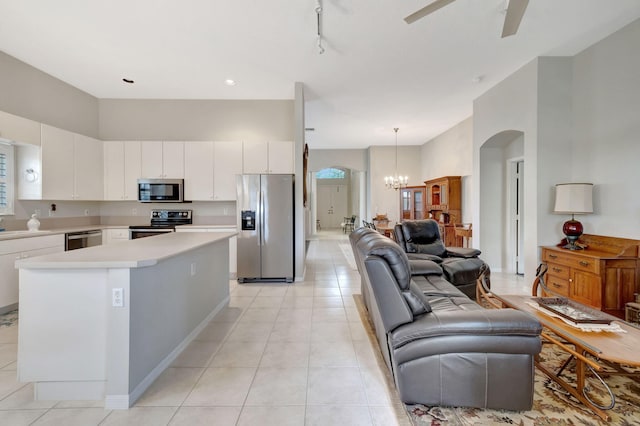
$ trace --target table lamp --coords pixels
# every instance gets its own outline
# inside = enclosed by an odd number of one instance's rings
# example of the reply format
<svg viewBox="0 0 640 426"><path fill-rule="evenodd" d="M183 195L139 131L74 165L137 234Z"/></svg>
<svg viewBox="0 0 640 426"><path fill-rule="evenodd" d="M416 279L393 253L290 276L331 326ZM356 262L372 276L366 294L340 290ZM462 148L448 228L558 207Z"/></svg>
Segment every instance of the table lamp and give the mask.
<svg viewBox="0 0 640 426"><path fill-rule="evenodd" d="M581 223L574 218L574 214L582 214L593 213L592 192L593 184L589 183L565 183L556 185L556 193L554 213L565 214L571 214L572 218L563 224L563 232L566 237L567 243L563 248L571 250L579 250L583 248L577 244L578 238L583 234L583 227Z"/></svg>

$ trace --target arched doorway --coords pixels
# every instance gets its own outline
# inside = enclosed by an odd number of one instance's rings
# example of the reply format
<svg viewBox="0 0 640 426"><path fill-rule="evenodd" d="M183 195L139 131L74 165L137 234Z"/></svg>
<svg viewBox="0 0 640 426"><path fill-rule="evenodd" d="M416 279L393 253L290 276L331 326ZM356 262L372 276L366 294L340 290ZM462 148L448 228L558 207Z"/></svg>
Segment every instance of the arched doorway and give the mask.
<svg viewBox="0 0 640 426"><path fill-rule="evenodd" d="M360 221L365 210L365 184L364 173L339 166L332 166L311 173L311 216L316 229L329 230L327 229L339 230L345 217L356 216L356 227Z"/></svg>
<svg viewBox="0 0 640 426"><path fill-rule="evenodd" d="M480 148L480 193L479 202L480 212L479 216L483 256L496 272L524 273L524 257L522 251L523 247L526 213L523 208L524 190L524 133L516 130L506 130L496 134L487 140Z"/></svg>

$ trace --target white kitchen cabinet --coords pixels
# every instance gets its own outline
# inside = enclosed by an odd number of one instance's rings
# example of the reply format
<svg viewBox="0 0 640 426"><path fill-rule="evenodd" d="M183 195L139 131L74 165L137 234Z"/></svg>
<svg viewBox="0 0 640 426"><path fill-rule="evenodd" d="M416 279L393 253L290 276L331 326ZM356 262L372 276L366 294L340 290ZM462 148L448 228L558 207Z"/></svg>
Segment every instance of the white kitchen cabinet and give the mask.
<svg viewBox="0 0 640 426"><path fill-rule="evenodd" d="M108 228L102 230L103 234L103 245L113 244L114 243L129 240L129 228Z"/></svg>
<svg viewBox="0 0 640 426"><path fill-rule="evenodd" d="M21 117L1 111L0 112L0 139L8 140L20 144L26 144L39 146L41 142L41 134L40 123Z"/></svg>
<svg viewBox="0 0 640 426"><path fill-rule="evenodd" d="M236 183L236 176L243 173L243 144L240 142L215 141L213 145L214 152L213 159L214 162L213 169L214 200L228 200L235 201L237 196Z"/></svg>
<svg viewBox="0 0 640 426"><path fill-rule="evenodd" d="M41 157L42 169L42 199L49 200L102 200L104 195L103 176L103 150L101 141L47 125L42 125Z"/></svg>
<svg viewBox="0 0 640 426"><path fill-rule="evenodd" d="M294 143L289 141L249 142L243 142L243 169L244 173L260 173L287 174L294 173Z"/></svg>
<svg viewBox="0 0 640 426"><path fill-rule="evenodd" d="M180 226L176 227L176 232L236 232L237 228L234 226L208 226L204 225L200 226ZM229 271L231 279L237 278L237 237L234 236L229 239Z"/></svg>
<svg viewBox="0 0 640 426"><path fill-rule="evenodd" d="M141 145L139 141L109 141L104 143L104 162L105 200L115 201L120 200L137 200L137 179L141 177Z"/></svg>
<svg viewBox="0 0 640 426"><path fill-rule="evenodd" d="M167 178L171 179L184 178L184 143L175 141L166 141L162 142L152 141L144 141L140 143L142 156L141 161L141 170L143 178Z"/></svg>
<svg viewBox="0 0 640 426"><path fill-rule="evenodd" d="M15 261L26 258L64 251L64 234L58 234L38 237L30 237L0 241L0 275L3 277L0 281L0 314L10 311L17 307L19 290L18 282L18 271L15 267Z"/></svg>
<svg viewBox="0 0 640 426"><path fill-rule="evenodd" d="M270 141L268 144L268 151L269 173L278 174L294 174L294 143L289 141Z"/></svg>
<svg viewBox="0 0 640 426"><path fill-rule="evenodd" d="M210 201L214 200L214 142L185 142L184 147L184 163L185 167L184 174L184 196L186 200L195 201Z"/></svg>

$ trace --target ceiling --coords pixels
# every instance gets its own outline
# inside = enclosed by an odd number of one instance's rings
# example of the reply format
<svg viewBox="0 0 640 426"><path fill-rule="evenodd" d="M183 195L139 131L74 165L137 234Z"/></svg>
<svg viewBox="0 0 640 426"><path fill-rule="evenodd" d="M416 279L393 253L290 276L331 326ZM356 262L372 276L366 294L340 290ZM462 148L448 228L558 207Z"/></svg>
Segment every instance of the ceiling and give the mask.
<svg viewBox="0 0 640 426"><path fill-rule="evenodd" d="M293 99L295 82L305 83L305 125L316 130L305 132L311 149L359 148L394 144L393 127L399 127L398 145L421 145L471 115L473 100L538 55L572 55L640 17L640 0L531 0L516 36L500 39L507 0L458 0L409 26L402 19L433 0L321 0L324 55L317 52L316 0L55 0L0 0L0 50L99 98L198 99ZM234 87L226 86L224 80L230 78L238 81ZM125 84L121 78L135 79L135 84Z"/></svg>

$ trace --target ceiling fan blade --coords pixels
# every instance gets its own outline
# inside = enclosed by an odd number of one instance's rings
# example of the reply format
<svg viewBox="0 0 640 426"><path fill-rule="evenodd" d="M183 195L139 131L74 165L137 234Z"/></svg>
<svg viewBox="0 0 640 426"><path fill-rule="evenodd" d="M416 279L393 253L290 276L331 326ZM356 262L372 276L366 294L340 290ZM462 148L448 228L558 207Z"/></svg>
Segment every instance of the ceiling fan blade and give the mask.
<svg viewBox="0 0 640 426"><path fill-rule="evenodd" d="M447 5L451 3L456 0L437 0L422 8L410 15L405 18L404 19L407 24L410 24L430 14Z"/></svg>
<svg viewBox="0 0 640 426"><path fill-rule="evenodd" d="M524 14L530 0L509 0L509 4L507 9L503 28L502 37L503 38L516 34Z"/></svg>

